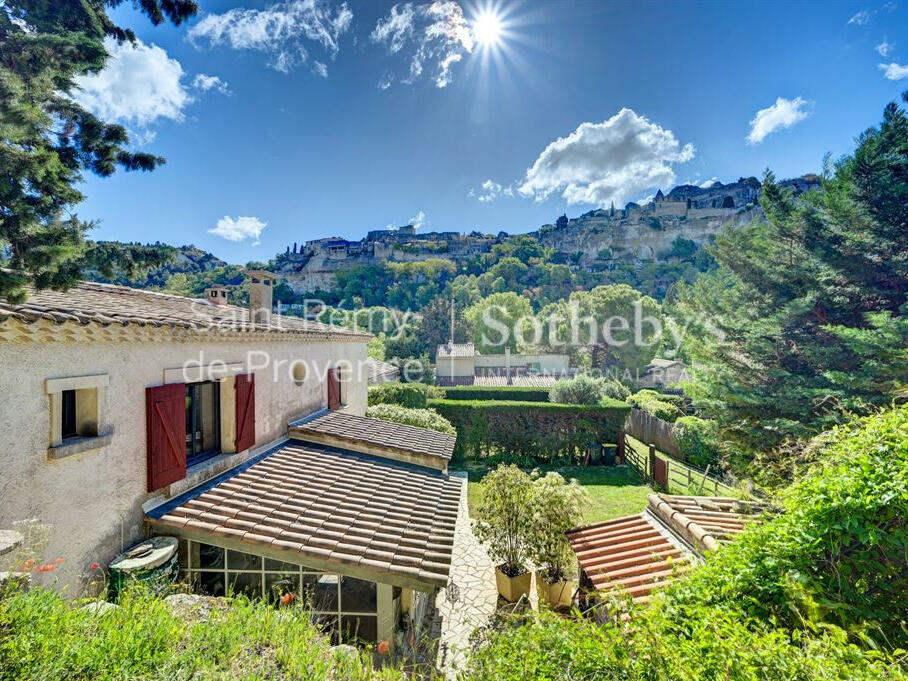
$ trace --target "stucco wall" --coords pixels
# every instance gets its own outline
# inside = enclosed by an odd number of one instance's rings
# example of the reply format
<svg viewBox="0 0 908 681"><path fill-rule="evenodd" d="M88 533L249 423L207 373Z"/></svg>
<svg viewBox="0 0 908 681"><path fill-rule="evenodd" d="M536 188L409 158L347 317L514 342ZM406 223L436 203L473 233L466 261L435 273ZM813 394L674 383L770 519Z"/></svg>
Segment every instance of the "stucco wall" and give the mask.
<svg viewBox="0 0 908 681"><path fill-rule="evenodd" d="M566 372L569 368L569 356L564 354L510 354L510 367L524 367L532 363L539 363L541 372L553 373ZM475 367L506 367L506 354L499 354L479 355L475 357Z"/></svg>
<svg viewBox="0 0 908 681"><path fill-rule="evenodd" d="M201 351L203 365L216 361L242 364L245 369L262 366L268 357L269 366L255 369L256 447L221 462L221 468L244 461L259 448L287 434L287 422L326 405L325 368L340 361L361 362L366 358L365 342L273 343L213 343L111 344L95 343L7 344L0 346L0 525L9 528L15 521L34 518L50 527L49 543L41 558L46 560L67 559L52 577L75 595L91 562L105 563L143 536L143 503L156 497L146 491L146 442L145 387L165 384L164 370L182 367L189 360L198 361ZM50 398L45 392L45 379L107 373L107 422L114 429L110 445L57 460L47 460L51 427ZM346 388L347 410L362 416L366 406L366 374L353 369ZM302 386L295 385L288 366L297 359L305 361L308 371ZM196 474L192 482L201 482L215 472ZM173 493L182 491L179 484L173 485Z"/></svg>
<svg viewBox="0 0 908 681"><path fill-rule="evenodd" d="M454 358L438 359L436 366L436 375L440 377L453 377L474 376L474 357L465 357L463 358Z"/></svg>

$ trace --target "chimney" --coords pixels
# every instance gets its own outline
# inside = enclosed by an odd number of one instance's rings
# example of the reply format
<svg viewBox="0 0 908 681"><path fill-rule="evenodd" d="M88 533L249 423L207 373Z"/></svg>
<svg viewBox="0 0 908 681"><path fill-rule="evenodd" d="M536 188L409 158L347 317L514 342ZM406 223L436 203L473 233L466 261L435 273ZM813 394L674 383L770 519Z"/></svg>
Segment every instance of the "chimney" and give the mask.
<svg viewBox="0 0 908 681"><path fill-rule="evenodd" d="M227 304L227 287L223 286L213 286L205 289L204 297L206 301L213 305L223 305Z"/></svg>
<svg viewBox="0 0 908 681"><path fill-rule="evenodd" d="M259 325L270 325L272 312L273 286L278 277L272 273L261 270L246 270L245 274L250 277L249 290L249 302L250 318L253 323Z"/></svg>

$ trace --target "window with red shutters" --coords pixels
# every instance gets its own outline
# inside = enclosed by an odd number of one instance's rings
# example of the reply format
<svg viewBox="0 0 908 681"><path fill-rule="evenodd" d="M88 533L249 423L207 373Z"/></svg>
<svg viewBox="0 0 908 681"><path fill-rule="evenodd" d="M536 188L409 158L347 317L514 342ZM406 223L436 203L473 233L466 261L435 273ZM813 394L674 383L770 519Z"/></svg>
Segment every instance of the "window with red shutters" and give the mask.
<svg viewBox="0 0 908 681"><path fill-rule="evenodd" d="M256 440L255 429L255 393L254 374L238 374L235 378L236 432L235 448L237 452L242 452L255 445Z"/></svg>
<svg viewBox="0 0 908 681"><path fill-rule="evenodd" d="M326 378L327 386L327 403L328 409L332 411L337 410L340 406L340 382L337 368L333 368L328 370Z"/></svg>
<svg viewBox="0 0 908 681"><path fill-rule="evenodd" d="M186 426L185 385L181 383L147 388L146 393L147 461L147 478L149 491L155 491L184 478L186 474Z"/></svg>

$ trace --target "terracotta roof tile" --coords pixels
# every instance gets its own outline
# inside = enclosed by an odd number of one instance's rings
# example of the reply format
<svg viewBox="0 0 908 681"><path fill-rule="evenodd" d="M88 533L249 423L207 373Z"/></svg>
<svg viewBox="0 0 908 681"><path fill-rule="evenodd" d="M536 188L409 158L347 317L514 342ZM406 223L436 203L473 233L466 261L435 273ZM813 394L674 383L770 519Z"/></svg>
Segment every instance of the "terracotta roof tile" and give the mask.
<svg viewBox="0 0 908 681"><path fill-rule="evenodd" d="M689 570L698 550L715 548L718 541L726 541L732 534L742 531L747 522L759 522L753 515L763 510L759 504L727 498L662 495L649 495L649 508L642 514L624 517L571 530L567 535L583 574L597 591L622 588L636 601L646 601L654 590L665 586L677 575Z"/></svg>
<svg viewBox="0 0 908 681"><path fill-rule="evenodd" d="M202 486L148 513L149 520L160 527L193 527L210 533L215 544L218 537L241 540L253 546L274 546L299 552L300 559L321 558L342 566L361 564L382 573L412 577L437 585L446 584L462 482L432 469L296 441L290 443L209 486ZM350 495L336 491L349 488L371 501L357 509L349 503ZM265 493L276 493L288 501L281 505L269 505L264 502ZM311 504L298 502L315 491Z"/></svg>
<svg viewBox="0 0 908 681"><path fill-rule="evenodd" d="M11 318L30 324L40 319L81 324L158 326L191 329L203 331L249 330L317 335L323 337L369 338L371 336L353 330L295 317L273 315L270 325L251 324L248 309L230 305L213 305L204 300L120 286L88 282L82 282L68 291L36 290L29 289L26 303L13 305L0 298L0 324Z"/></svg>
<svg viewBox="0 0 908 681"><path fill-rule="evenodd" d="M400 424L380 419L370 418L334 411L309 421L293 425L290 436L305 440L309 436L327 436L344 442L351 446L358 443L390 449L437 457L450 461L457 437L432 430Z"/></svg>

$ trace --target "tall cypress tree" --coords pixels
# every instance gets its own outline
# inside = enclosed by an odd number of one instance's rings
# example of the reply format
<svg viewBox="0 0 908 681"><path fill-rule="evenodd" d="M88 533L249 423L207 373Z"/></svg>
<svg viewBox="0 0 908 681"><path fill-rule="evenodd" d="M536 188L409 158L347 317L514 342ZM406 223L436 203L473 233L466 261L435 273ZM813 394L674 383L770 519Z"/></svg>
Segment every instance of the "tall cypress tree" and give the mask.
<svg viewBox="0 0 908 681"><path fill-rule="evenodd" d="M903 394L908 383L908 116L895 102L886 107L881 125L858 136L854 153L827 167L820 189L796 198L767 172L760 201L766 218L717 238L713 253L721 268L681 289L674 309L681 318L694 322L685 344L695 375L689 390L704 412L718 420L726 437L746 459L792 440L807 437L841 420L846 414L866 412Z"/></svg>
<svg viewBox="0 0 908 681"><path fill-rule="evenodd" d="M85 238L92 225L78 219L72 210L84 198L77 186L86 171L106 177L117 169L150 171L165 160L154 155L130 151L126 129L103 121L70 99L76 77L102 70L108 55L104 48L104 38L134 42L133 31L114 25L107 12L123 0L7 0L0 5L0 265L0 296L16 303L25 298L25 286L64 289L74 284L87 266L108 274L117 268L130 274L139 267L159 265L168 252L157 249L116 249L92 243ZM177 26L197 12L195 0L137 0L136 4L155 25L168 20Z"/></svg>

